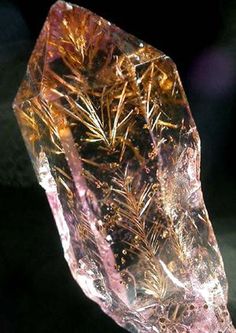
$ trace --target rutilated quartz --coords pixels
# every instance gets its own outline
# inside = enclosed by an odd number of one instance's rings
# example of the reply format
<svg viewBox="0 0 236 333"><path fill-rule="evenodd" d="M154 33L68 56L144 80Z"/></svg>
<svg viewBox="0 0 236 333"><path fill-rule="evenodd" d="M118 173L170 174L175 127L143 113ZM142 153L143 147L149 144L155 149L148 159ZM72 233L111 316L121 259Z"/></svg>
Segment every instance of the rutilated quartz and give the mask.
<svg viewBox="0 0 236 333"><path fill-rule="evenodd" d="M166 55L83 8L60 1L52 7L28 64L27 72L14 102L14 109L40 184L45 189L60 235L66 258L73 276L87 296L99 304L103 310L119 324L132 332L211 333L234 333L227 307L227 283L221 257L210 221L204 204L199 177L200 163L200 140L175 65Z"/></svg>

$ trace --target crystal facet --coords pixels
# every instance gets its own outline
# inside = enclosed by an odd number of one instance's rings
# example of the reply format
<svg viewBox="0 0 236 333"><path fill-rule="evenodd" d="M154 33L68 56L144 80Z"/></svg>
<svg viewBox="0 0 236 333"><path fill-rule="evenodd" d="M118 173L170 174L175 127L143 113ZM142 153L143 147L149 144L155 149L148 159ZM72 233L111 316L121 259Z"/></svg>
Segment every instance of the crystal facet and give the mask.
<svg viewBox="0 0 236 333"><path fill-rule="evenodd" d="M227 283L221 257L210 221L204 204L199 177L200 159L200 140L175 65L166 55L83 8L60 1L52 7L28 64L27 72L14 102L14 109L33 163L39 182L45 190L59 231L65 255L73 276L88 297L92 299L120 325L133 332L220 333L235 332L227 309Z"/></svg>

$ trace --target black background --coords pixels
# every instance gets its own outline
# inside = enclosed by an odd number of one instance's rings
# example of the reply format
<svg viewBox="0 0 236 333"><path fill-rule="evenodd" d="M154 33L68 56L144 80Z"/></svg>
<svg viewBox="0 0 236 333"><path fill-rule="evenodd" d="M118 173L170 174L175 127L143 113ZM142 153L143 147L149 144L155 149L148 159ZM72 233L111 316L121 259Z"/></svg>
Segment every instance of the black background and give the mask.
<svg viewBox="0 0 236 333"><path fill-rule="evenodd" d="M0 1L0 329L0 333L31 332L39 333L90 332L122 332L123 330L101 312L97 305L88 300L74 281L64 260L58 234L43 191L37 184L11 108L12 101L25 71L27 61L46 16L52 1L35 1L31 0L7 1ZM236 321L236 218L235 167L233 162L235 153L235 129L236 37L236 1L203 0L186 2L182 1L103 1L82 0L74 2L88 8L124 29L165 52L176 62L202 139L202 180L204 196L223 256L230 286L229 305L233 319Z"/></svg>

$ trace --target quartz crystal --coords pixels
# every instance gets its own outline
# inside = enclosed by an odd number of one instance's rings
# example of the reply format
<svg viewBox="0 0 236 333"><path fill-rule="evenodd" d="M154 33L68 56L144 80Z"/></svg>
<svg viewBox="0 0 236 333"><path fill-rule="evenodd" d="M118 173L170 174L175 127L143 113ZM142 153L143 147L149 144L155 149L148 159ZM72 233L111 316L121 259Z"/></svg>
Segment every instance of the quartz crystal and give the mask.
<svg viewBox="0 0 236 333"><path fill-rule="evenodd" d="M53 5L29 61L27 71L14 102L14 109L40 184L45 189L60 235L66 259L74 278L87 296L99 304L103 310L119 324L131 332L180 333L235 333L227 308L227 283L222 260L211 224L204 204L199 176L200 164L200 143L198 133L175 66L170 58L151 46L126 33L102 18L83 8L60 1Z"/></svg>

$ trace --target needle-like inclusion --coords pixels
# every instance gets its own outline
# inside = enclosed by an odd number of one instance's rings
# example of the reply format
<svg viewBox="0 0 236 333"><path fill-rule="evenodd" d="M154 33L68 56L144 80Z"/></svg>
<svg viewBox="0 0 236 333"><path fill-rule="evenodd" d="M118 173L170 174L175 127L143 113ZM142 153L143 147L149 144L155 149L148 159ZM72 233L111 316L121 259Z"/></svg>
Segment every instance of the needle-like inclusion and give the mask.
<svg viewBox="0 0 236 333"><path fill-rule="evenodd" d="M74 277L87 296L99 304L103 310L119 324L132 332L195 333L235 333L227 308L227 285L222 260L203 200L199 178L200 158L200 140L175 65L166 55L83 8L60 1L52 7L28 64L27 72L14 102L14 109L40 183L45 190L57 224L67 261Z"/></svg>

